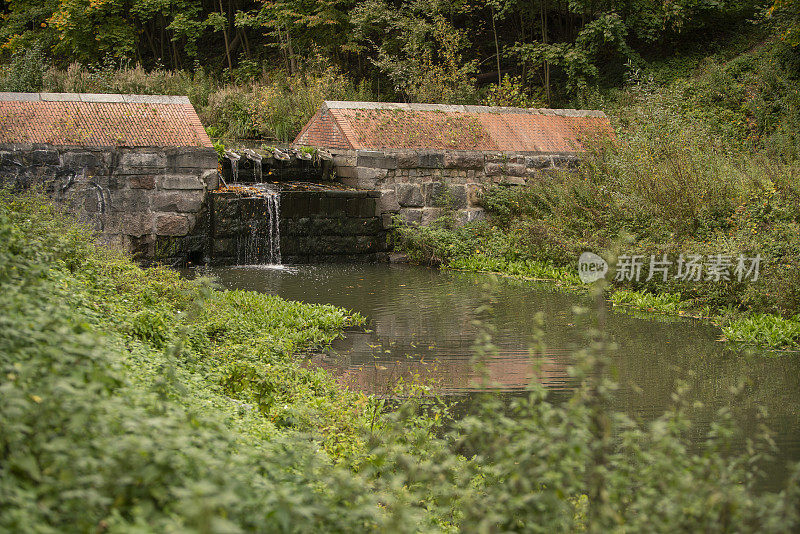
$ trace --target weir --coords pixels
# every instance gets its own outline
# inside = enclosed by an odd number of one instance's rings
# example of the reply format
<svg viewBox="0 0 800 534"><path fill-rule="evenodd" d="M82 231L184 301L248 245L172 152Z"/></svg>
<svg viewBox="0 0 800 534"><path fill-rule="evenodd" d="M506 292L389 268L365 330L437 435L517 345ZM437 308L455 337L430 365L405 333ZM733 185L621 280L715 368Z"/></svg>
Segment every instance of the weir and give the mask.
<svg viewBox="0 0 800 534"><path fill-rule="evenodd" d="M246 149L225 150L223 174L227 179L227 186L208 193L208 251L205 259L212 265L259 265L289 263L314 263L371 262L386 260L389 248L387 233L380 215L379 202L380 192L361 190L324 180L325 160L315 161L311 153L299 150L258 150Z"/></svg>
<svg viewBox="0 0 800 534"><path fill-rule="evenodd" d="M242 215L245 219L246 229L237 236L237 263L241 265L259 265L270 264L277 265L281 264L280 236L280 199L279 192L269 189L254 188L253 196L242 198L249 202L249 209L242 210Z"/></svg>

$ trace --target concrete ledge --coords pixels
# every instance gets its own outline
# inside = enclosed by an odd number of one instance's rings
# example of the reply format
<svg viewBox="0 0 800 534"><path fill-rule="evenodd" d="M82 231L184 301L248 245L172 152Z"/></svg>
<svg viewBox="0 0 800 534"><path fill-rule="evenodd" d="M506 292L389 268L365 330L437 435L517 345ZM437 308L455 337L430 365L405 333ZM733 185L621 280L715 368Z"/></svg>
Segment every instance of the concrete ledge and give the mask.
<svg viewBox="0 0 800 534"><path fill-rule="evenodd" d="M341 101L325 101L321 109L355 109L378 110L419 111L432 111L466 113L524 114L569 117L593 117L604 118L607 116L602 111L594 110L559 109L535 108L523 108L492 106L456 105L413 103L360 102Z"/></svg>
<svg viewBox="0 0 800 534"><path fill-rule="evenodd" d="M158 95L103 94L91 93L51 93L45 92L33 93L0 92L0 101L33 102L77 102L100 103L138 103L161 104L191 105L187 96Z"/></svg>

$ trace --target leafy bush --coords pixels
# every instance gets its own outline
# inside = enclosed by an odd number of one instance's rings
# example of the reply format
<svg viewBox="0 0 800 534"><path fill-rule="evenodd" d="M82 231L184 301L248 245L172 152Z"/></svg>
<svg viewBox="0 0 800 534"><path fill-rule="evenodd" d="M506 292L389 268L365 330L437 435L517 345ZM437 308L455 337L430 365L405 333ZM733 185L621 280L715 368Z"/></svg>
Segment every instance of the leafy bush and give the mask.
<svg viewBox="0 0 800 534"><path fill-rule="evenodd" d="M448 405L411 386L404 401L389 410L386 402L341 390L324 370L305 369L289 357L289 352L334 338L342 327L361 319L331 306L311 306L247 292L215 290L207 279L189 282L166 269L140 269L119 254L95 247L89 233L39 199L0 195L0 452L0 530L51 532L68 530L165 532L312 531L380 532L532 530L785 532L799 527L800 470L792 466L784 492L759 492L757 463L770 455L770 438L749 442L747 455L728 454L736 434L723 408L701 452L692 452L684 438L692 428L684 389L677 392L675 410L643 425L607 410L615 385L604 378L610 349L598 332L589 332L590 349L578 355L572 374L581 385L568 402L551 403L543 386L534 381L528 394L504 404L501 397L487 397L466 417L453 422ZM475 353L489 358L494 354L490 329L481 328Z"/></svg>
<svg viewBox="0 0 800 534"><path fill-rule="evenodd" d="M14 53L9 64L0 67L0 91L19 92L37 92L41 90L44 84L44 57L40 48L35 46Z"/></svg>

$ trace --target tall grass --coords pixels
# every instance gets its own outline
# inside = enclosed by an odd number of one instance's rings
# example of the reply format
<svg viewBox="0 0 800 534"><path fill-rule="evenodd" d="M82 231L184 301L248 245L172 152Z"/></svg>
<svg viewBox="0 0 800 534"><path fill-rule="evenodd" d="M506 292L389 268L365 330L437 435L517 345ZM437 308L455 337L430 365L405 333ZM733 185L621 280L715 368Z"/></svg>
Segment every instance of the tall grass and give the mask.
<svg viewBox="0 0 800 534"><path fill-rule="evenodd" d="M301 73L293 76L280 71L243 78L238 81L224 81L210 74L199 66L192 71L146 70L140 66L128 66L86 67L76 63L63 70L55 68L45 69L40 75L41 81L35 90L58 92L81 92L186 95L198 111L203 123L212 129L213 137L228 139L261 139L281 143L291 142L305 124L319 108L323 100L379 100L367 83L356 84L339 70L318 58Z"/></svg>

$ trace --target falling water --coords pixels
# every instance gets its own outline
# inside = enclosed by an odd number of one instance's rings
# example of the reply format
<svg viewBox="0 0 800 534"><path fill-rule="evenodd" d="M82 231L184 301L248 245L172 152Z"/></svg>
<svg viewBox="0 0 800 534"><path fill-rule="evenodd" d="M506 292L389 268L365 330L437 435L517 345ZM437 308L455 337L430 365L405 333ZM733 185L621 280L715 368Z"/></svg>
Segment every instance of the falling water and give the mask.
<svg viewBox="0 0 800 534"><path fill-rule="evenodd" d="M246 157L253 162L254 168L254 174L255 180L258 184L262 182L262 156L256 152L246 148L243 152Z"/></svg>
<svg viewBox="0 0 800 534"><path fill-rule="evenodd" d="M248 221L249 233L240 236L237 247L238 265L281 265L280 238L280 199L279 192L265 189L256 196L251 198L263 200L264 206L264 218Z"/></svg>
<svg viewBox="0 0 800 534"><path fill-rule="evenodd" d="M238 162L241 156L238 154L230 150L225 150L225 157L231 161L232 180L234 183L238 182Z"/></svg>

